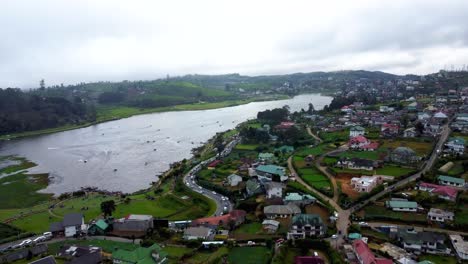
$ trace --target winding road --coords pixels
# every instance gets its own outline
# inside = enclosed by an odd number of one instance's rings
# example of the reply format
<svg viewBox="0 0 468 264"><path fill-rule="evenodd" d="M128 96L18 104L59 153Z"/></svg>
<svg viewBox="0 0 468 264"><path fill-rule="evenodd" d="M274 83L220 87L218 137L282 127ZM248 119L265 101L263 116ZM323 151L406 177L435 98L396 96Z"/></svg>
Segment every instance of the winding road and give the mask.
<svg viewBox="0 0 468 264"><path fill-rule="evenodd" d="M411 182L415 181L422 177L422 175L430 170L436 161L438 154L442 152L443 145L448 138L450 131L449 122L443 126L443 127L438 140L429 158L425 162L421 170L418 172L389 186L384 190L376 194L346 210L342 209L340 205L337 202L336 182L333 176L326 171L326 167L320 166L320 162L325 155L332 154L335 152L343 151L338 149L320 156L316 163L317 167L322 172L332 181L335 190L333 198L329 198L312 187L310 186L299 177L292 163L292 155L288 160L288 167L295 180L319 197L331 204L339 215L336 224L337 230L341 231L342 235L339 235L336 242L338 246L344 244L344 236L348 234L348 228L351 224L350 217L353 213L361 209L369 203L377 200L396 189L404 186ZM319 138L308 128L307 129L308 133L315 138ZM426 230L432 230L429 228L423 228Z"/></svg>

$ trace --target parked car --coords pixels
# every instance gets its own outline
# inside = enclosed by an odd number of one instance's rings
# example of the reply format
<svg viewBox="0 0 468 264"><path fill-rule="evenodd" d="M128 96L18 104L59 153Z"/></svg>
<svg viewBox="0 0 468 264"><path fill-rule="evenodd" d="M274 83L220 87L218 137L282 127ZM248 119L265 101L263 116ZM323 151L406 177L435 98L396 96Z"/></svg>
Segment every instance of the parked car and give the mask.
<svg viewBox="0 0 468 264"><path fill-rule="evenodd" d="M18 243L19 247L24 247L29 245L33 242L32 241L31 239L27 239L23 241L19 244Z"/></svg>
<svg viewBox="0 0 468 264"><path fill-rule="evenodd" d="M338 235L336 234L334 234L330 237L333 239L337 239L338 237Z"/></svg>
<svg viewBox="0 0 468 264"><path fill-rule="evenodd" d="M363 227L368 226L369 226L368 223L364 222L359 222L359 226Z"/></svg>
<svg viewBox="0 0 468 264"><path fill-rule="evenodd" d="M44 236L39 236L35 238L35 240L34 238L32 242L35 243L37 243L42 242L46 240L46 237Z"/></svg>
<svg viewBox="0 0 468 264"><path fill-rule="evenodd" d="M53 236L51 232L44 232L43 235L47 240L52 238Z"/></svg>

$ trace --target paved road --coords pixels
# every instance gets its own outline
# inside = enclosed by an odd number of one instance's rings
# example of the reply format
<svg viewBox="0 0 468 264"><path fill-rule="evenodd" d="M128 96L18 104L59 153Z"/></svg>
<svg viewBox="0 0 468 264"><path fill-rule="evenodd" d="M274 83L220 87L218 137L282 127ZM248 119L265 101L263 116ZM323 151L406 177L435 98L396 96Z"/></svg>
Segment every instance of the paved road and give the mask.
<svg viewBox="0 0 468 264"><path fill-rule="evenodd" d="M306 127L306 129L309 135L316 139L317 141L322 142L322 139L315 134L311 131L310 127Z"/></svg>
<svg viewBox="0 0 468 264"><path fill-rule="evenodd" d="M240 142L240 138L236 137L234 140L227 144L224 150L217 157L213 157L200 163L193 168L185 175L183 180L185 185L193 190L202 194L215 202L217 206L216 210L214 214L216 216L222 215L223 213L230 212L233 208L232 204L227 197L213 191L207 189L197 184L196 179L196 175L203 167L216 159L220 157L224 157L230 154L233 148Z"/></svg>
<svg viewBox="0 0 468 264"><path fill-rule="evenodd" d="M427 173L431 169L435 162L439 153L442 153L443 146L448 137L450 133L450 130L447 124L444 126L438 141L431 155L425 163L421 171L401 180L394 184L389 186L384 190L378 193L366 200L354 206L349 209L353 212L357 211L369 203L377 200L397 188L402 187L411 182L419 179L423 175L421 174Z"/></svg>

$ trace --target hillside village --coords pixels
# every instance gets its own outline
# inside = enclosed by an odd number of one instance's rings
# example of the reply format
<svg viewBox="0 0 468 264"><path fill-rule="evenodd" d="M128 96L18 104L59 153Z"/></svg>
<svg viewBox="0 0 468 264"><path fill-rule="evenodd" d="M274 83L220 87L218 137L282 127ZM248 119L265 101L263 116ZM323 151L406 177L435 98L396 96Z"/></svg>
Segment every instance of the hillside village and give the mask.
<svg viewBox="0 0 468 264"><path fill-rule="evenodd" d="M89 188L65 195L55 201L31 206L31 210L1 211L2 228L16 230L11 237L0 242L0 263L298 263L422 264L437 263L463 263L468 261L468 193L466 187L468 164L468 79L466 73L442 71L433 75L398 78L335 80L332 76L320 81L337 88L332 103L322 110L316 110L312 104L299 112L291 112L287 106L258 113L257 118L241 124L235 129L219 134L204 147L194 151L194 158L173 164L171 171L149 189L135 194L110 193ZM277 89L300 91L306 84L294 88L287 82Z"/></svg>

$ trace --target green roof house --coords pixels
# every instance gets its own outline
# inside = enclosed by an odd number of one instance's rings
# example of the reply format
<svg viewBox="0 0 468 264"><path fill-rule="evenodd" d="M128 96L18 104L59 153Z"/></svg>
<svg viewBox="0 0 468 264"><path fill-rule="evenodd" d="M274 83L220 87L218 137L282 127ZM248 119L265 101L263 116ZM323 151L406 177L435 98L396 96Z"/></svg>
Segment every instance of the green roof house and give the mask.
<svg viewBox="0 0 468 264"><path fill-rule="evenodd" d="M418 206L417 202L408 201L408 200L393 199L386 202L386 206L394 211L412 212L416 212L418 210Z"/></svg>
<svg viewBox="0 0 468 264"><path fill-rule="evenodd" d="M270 179L273 179L274 175L279 177L281 181L283 181L287 180L287 176L285 176L285 171L286 171L284 167L273 165L259 165L255 170L257 174L257 176Z"/></svg>
<svg viewBox="0 0 468 264"><path fill-rule="evenodd" d="M465 185L465 180L461 178L451 177L452 176L439 175L437 178L439 184L448 186L459 187L463 188Z"/></svg>
<svg viewBox="0 0 468 264"><path fill-rule="evenodd" d="M293 203L299 206L301 206L311 204L316 202L316 198L308 194L290 193L288 193L284 199L285 200L283 200L285 204L289 203Z"/></svg>
<svg viewBox="0 0 468 264"><path fill-rule="evenodd" d="M100 219L98 220L88 228L88 234L91 235L104 235L108 229L109 228L109 224L104 220L102 219Z"/></svg>
<svg viewBox="0 0 468 264"><path fill-rule="evenodd" d="M363 236L359 233L350 233L348 236L349 239L352 240L361 239L362 237Z"/></svg>
<svg viewBox="0 0 468 264"><path fill-rule="evenodd" d="M274 160L275 157L273 153L259 153L258 156L258 160L263 161L270 161Z"/></svg>
<svg viewBox="0 0 468 264"><path fill-rule="evenodd" d="M168 262L167 255L158 244L153 244L152 246L147 248L143 247L140 247L132 251L125 250L123 249L119 249L112 254L113 263L126 264L162 264Z"/></svg>
<svg viewBox="0 0 468 264"><path fill-rule="evenodd" d="M293 146L283 145L283 146L276 148L275 147L275 151L277 151L283 153L292 153L294 151L294 147Z"/></svg>

